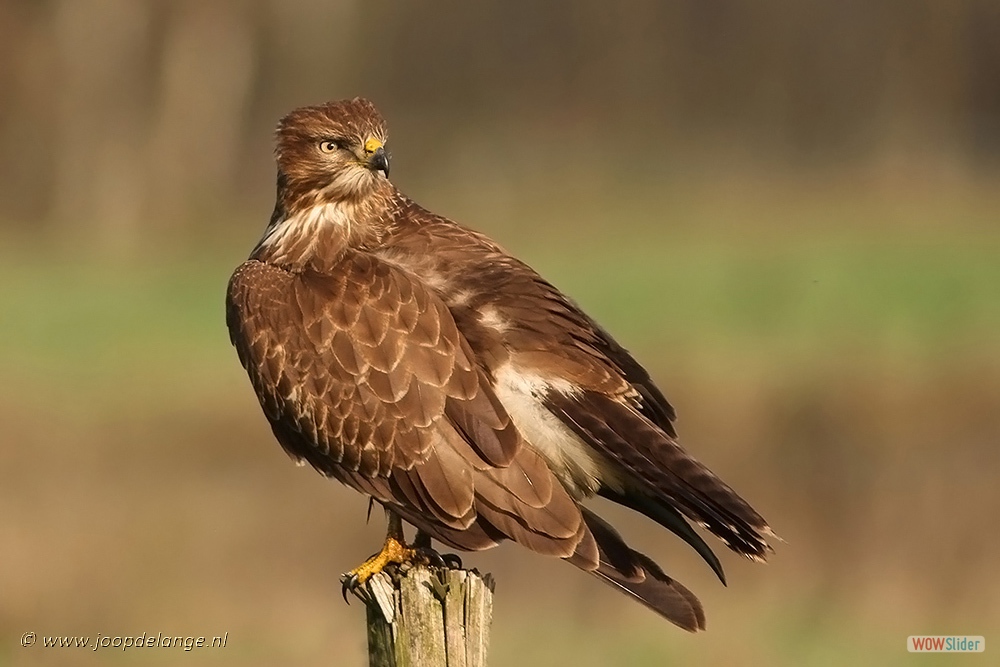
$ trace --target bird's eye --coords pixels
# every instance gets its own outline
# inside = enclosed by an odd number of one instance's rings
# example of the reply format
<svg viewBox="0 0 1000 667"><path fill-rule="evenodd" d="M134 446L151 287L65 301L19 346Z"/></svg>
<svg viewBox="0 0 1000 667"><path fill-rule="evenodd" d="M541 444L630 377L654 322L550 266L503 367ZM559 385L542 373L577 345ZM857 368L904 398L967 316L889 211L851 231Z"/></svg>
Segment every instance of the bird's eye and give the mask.
<svg viewBox="0 0 1000 667"><path fill-rule="evenodd" d="M339 147L338 143L334 141L330 140L324 140L319 143L319 147L322 153L332 153L336 151Z"/></svg>

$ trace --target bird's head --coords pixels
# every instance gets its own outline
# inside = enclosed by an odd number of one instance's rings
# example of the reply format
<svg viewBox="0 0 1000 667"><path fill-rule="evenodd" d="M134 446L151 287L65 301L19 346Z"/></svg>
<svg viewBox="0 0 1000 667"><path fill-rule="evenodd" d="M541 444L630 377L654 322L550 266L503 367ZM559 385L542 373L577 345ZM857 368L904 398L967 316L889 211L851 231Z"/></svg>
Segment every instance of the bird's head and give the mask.
<svg viewBox="0 0 1000 667"><path fill-rule="evenodd" d="M360 202L373 193L388 187L389 159L385 147L387 136L384 120L371 102L362 97L296 109L282 119L277 127L275 153L279 174L279 187L285 191L279 194L288 209L305 208L319 203Z"/></svg>

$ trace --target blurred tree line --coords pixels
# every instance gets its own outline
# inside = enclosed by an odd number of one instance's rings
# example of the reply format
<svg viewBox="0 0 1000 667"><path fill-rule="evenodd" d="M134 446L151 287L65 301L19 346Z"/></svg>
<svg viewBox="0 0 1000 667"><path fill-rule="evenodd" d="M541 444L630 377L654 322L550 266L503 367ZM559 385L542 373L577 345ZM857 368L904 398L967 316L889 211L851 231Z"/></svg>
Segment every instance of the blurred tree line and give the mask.
<svg viewBox="0 0 1000 667"><path fill-rule="evenodd" d="M129 239L147 225L190 226L206 215L260 214L273 194L258 187L269 178L270 127L292 106L359 94L371 97L385 110L394 133L420 134L430 146L446 146L451 138L480 128L550 137L552 142L595 141L633 160L647 142L686 157L713 149L744 150L784 165L854 165L894 151L941 155L981 171L1000 163L1000 3L995 0L726 0L529 2L524 0L401 2L375 0L0 0L0 224L24 229L81 226L98 237Z"/></svg>

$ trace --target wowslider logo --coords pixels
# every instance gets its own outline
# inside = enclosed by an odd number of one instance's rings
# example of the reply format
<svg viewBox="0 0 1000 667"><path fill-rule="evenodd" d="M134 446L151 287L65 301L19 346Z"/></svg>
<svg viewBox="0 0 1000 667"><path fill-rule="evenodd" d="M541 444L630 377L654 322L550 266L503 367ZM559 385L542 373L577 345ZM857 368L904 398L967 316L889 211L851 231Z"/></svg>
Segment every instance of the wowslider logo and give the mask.
<svg viewBox="0 0 1000 667"><path fill-rule="evenodd" d="M983 636L908 636L907 641L908 652L946 652L961 653L984 652L985 648L985 640Z"/></svg>

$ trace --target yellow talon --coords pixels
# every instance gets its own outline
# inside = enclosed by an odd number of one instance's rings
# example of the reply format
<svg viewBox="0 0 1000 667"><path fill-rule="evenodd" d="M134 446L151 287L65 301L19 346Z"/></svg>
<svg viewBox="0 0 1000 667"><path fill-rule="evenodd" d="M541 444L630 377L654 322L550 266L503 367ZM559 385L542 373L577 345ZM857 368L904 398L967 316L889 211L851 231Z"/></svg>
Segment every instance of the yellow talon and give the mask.
<svg viewBox="0 0 1000 667"><path fill-rule="evenodd" d="M384 567L390 563L402 564L412 559L416 552L405 544L389 535L381 551L367 560L363 564L349 572L346 576L354 580L357 585L363 585L373 576L382 571Z"/></svg>
<svg viewBox="0 0 1000 667"><path fill-rule="evenodd" d="M390 563L402 564L413 560L417 554L416 550L405 544L401 520L395 513L388 511L388 519L387 536L381 551L369 558L358 567L343 575L341 579L343 586L342 592L346 601L348 589L357 594L358 589L366 584L371 577L380 572Z"/></svg>

